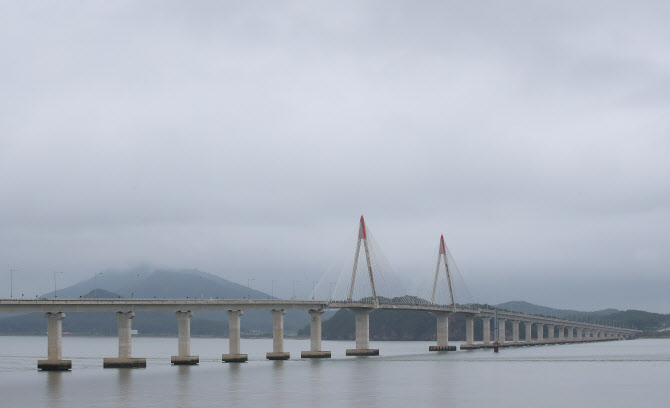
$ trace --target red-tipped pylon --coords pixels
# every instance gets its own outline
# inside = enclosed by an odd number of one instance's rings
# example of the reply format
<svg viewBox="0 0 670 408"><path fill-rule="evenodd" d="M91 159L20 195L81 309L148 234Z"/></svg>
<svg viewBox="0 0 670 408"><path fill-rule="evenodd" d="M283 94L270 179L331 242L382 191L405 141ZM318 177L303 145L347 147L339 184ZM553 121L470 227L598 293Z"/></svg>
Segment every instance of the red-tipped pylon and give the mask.
<svg viewBox="0 0 670 408"><path fill-rule="evenodd" d="M440 244L440 250L439 254L446 254L446 248L444 239L443 235L441 235Z"/></svg>
<svg viewBox="0 0 670 408"><path fill-rule="evenodd" d="M360 220L359 236L359 239L366 239L367 237L366 231L364 218L362 214Z"/></svg>

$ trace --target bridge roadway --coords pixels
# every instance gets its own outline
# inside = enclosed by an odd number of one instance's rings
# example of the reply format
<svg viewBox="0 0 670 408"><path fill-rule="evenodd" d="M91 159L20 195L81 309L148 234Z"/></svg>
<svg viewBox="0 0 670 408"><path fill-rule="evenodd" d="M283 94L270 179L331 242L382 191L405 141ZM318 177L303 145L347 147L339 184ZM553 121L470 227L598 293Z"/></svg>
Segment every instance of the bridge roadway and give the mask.
<svg viewBox="0 0 670 408"><path fill-rule="evenodd" d="M459 347L463 350L492 347L491 338L491 322L496 311L489 309L476 309L463 306L383 303L376 305L370 303L312 300L287 300L273 299L261 300L199 299L4 299L0 300L0 313L44 313L47 321L48 337L47 360L38 360L38 370L71 370L71 360L62 360L62 321L68 313L95 312L114 312L118 320L118 357L103 359L103 368L146 367L146 359L131 356L131 320L137 312L175 311L177 317L178 329L178 354L170 359L174 365L199 364L199 357L190 354L190 319L194 312L205 311L226 311L229 317L229 352L222 355L222 362L245 362L248 356L240 351L240 320L245 310L270 310L273 317L273 350L265 356L271 360L284 360L290 357L289 353L283 351L283 317L286 310L306 310L310 316L310 350L301 352L301 358L329 358L332 352L321 350L321 316L325 309L346 308L354 313L356 347L345 352L351 356L364 356L379 355L379 350L369 348L369 315L377 309L411 310L430 312L435 315L437 323L437 345L429 347L430 351L447 351L456 350L455 346L449 344L449 315L457 313L464 315L466 323L466 342ZM604 341L628 338L638 335L641 331L629 329L498 310L499 333L498 340L502 347L594 341ZM474 327L475 317L482 321L484 335L481 343L474 343ZM506 323L509 319L512 325L512 342L507 342ZM519 333L520 323L524 323L525 337L522 342ZM532 336L532 326L536 325L536 336Z"/></svg>

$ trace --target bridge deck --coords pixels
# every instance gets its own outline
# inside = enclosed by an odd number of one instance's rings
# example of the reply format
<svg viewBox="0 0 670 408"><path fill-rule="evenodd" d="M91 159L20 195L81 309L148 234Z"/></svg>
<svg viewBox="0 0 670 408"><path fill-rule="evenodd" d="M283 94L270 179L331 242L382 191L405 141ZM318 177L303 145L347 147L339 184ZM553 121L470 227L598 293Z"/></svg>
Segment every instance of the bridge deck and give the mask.
<svg viewBox="0 0 670 408"><path fill-rule="evenodd" d="M288 310L333 309L345 308L350 309L384 309L455 313L492 318L495 312L489 309L477 309L458 306L453 309L450 305L408 304L383 303L376 307L371 303L312 300L255 299L249 300L214 299L133 299L124 298L120 299L0 299L0 313L95 312L139 311L187 311L262 310L282 309ZM640 333L639 330L628 329L589 323L577 322L554 318L502 311L498 311L498 317L502 319L522 321L529 321L536 323L594 329L614 329L621 332Z"/></svg>

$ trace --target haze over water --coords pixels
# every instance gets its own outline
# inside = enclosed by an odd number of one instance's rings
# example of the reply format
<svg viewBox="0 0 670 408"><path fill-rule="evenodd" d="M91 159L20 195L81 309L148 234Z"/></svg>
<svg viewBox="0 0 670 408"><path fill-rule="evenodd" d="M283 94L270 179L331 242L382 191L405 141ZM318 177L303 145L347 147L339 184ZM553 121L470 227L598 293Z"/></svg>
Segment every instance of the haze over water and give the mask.
<svg viewBox="0 0 670 408"><path fill-rule="evenodd" d="M484 407L563 407L567 406L612 407L638 406L642 397L646 406L662 406L670 400L667 377L670 367L670 340L641 340L503 349L498 355L489 350L451 352L446 354L426 352L431 342L372 342L372 347L379 347L382 356L373 358L352 358L343 356L345 349L352 346L352 342L324 341L324 349L333 351L333 359L311 361L297 359L301 350L308 348L308 340L285 340L285 349L291 352L292 359L284 362L265 361L265 352L271 350L271 339L242 339L242 351L249 354L250 361L245 364L223 364L219 356L228 349L227 339L211 338L192 338L192 354L200 354L200 366L178 367L169 365L170 356L176 352L176 338L133 338L133 355L147 358L147 369L102 369L102 358L116 355L117 339L113 337L83 337L65 336L63 340L64 358L73 359L73 370L69 372L37 372L36 361L46 354L46 336L1 336L0 341L0 393L3 407L203 407L240 406L302 407L307 406L331 407L354 406L377 407L411 406Z"/></svg>

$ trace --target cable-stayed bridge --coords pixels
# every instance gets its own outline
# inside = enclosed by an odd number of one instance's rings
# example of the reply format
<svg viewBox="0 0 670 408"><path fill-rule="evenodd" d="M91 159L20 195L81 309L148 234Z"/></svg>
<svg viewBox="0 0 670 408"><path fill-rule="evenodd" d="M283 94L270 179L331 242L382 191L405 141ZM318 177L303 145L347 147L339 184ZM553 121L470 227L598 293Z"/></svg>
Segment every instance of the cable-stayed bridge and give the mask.
<svg viewBox="0 0 670 408"><path fill-rule="evenodd" d="M273 350L265 356L271 360L285 360L291 357L283 348L283 317L287 310L306 310L310 316L310 349L301 353L302 358L330 358L332 353L321 349L321 316L326 309L348 309L355 315L355 348L345 350L349 356L373 356L379 354L379 350L369 348L369 315L379 309L409 310L431 312L436 318L436 345L430 346L430 351L455 351L457 346L449 344L449 316L461 313L466 319L466 343L459 345L462 350L493 347L493 343L502 347L608 341L637 336L641 332L634 329L498 310L482 309L474 303L442 236L439 242L436 267L424 286L411 291L417 295L409 295L401 280L396 276L361 215L355 252L351 268L339 271L333 291L329 276L324 276L314 290L312 298L322 300L270 299L264 300L234 299L0 299L0 313L44 313L48 328L47 359L38 361L38 368L44 370L68 370L72 368L71 360L62 359L62 322L67 313L114 312L118 320L118 357L103 359L103 367L146 367L146 359L132 356L132 336L131 322L136 312L172 311L176 313L178 329L178 354L171 357L174 365L199 364L199 356L190 354L190 320L194 312L207 311L225 311L229 318L229 351L221 356L223 362L245 362L249 357L240 350L240 322L245 310L269 310L273 319ZM474 324L477 319L483 326L483 337L478 343L474 338ZM320 296L318 289L328 285L330 289L327 298ZM512 338L506 338L508 320L512 328ZM520 328L523 323L525 334L522 341ZM533 338L533 325L537 334Z"/></svg>

